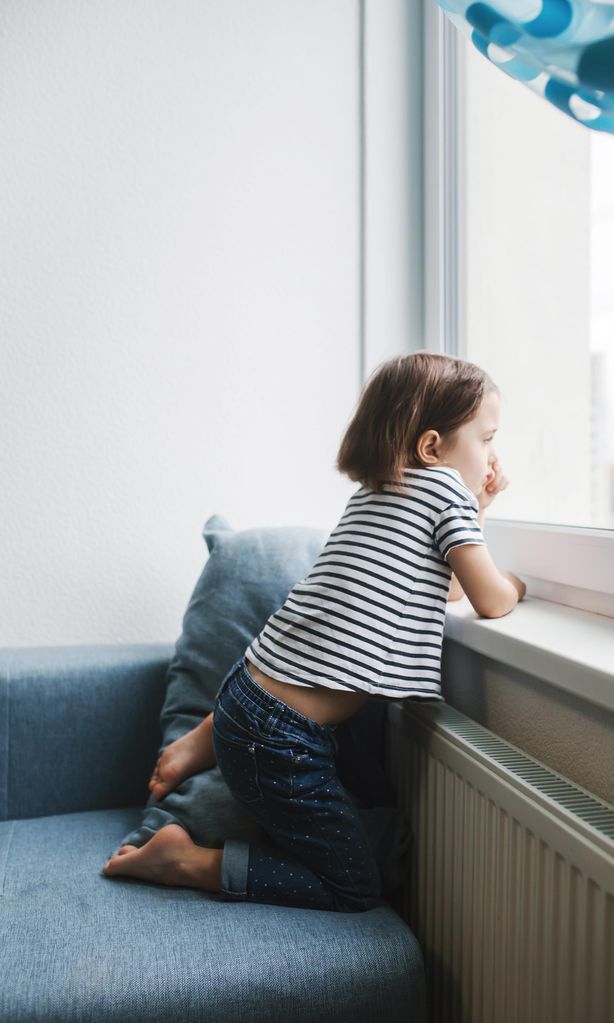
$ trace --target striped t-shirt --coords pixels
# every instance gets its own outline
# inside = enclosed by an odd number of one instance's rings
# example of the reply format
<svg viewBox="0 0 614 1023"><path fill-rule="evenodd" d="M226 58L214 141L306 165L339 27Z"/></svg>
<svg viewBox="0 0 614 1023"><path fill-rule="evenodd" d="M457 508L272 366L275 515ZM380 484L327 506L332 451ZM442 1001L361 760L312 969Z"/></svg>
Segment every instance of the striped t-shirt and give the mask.
<svg viewBox="0 0 614 1023"><path fill-rule="evenodd" d="M281 608L271 615L244 654L268 676L297 685L357 691L393 698L413 697L442 700L440 680L441 650L449 586L453 572L446 559L451 548L465 544L486 544L477 519L478 502L456 469L448 467L404 468L403 493L395 493L388 480L380 495L362 485L350 498L345 510L307 576L294 585Z"/></svg>

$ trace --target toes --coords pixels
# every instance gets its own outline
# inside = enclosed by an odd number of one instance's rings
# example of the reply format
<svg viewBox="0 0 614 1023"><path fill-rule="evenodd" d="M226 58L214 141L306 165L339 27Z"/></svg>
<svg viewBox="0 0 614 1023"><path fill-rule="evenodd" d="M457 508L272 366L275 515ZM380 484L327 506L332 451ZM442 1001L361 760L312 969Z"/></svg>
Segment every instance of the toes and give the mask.
<svg viewBox="0 0 614 1023"><path fill-rule="evenodd" d="M117 860L118 858L116 853L105 863L102 869L102 873L105 875L111 875L116 872Z"/></svg>
<svg viewBox="0 0 614 1023"><path fill-rule="evenodd" d="M129 857L123 858L114 855L103 867L103 873L108 876L112 876L119 873L123 874L127 872L127 867L130 861Z"/></svg>
<svg viewBox="0 0 614 1023"><path fill-rule="evenodd" d="M123 846L117 853L113 854L105 864L102 869L103 874L108 875L112 875L118 873L126 873L129 866L135 859L133 852L139 852L139 847L133 846ZM140 858L136 857L137 861Z"/></svg>

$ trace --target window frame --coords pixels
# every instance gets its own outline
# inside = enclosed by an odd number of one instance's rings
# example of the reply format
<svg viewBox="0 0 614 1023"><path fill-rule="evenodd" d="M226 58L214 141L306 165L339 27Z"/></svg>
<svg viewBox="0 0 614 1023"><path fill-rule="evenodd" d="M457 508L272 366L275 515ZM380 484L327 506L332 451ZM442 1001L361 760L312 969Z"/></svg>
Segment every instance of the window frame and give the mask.
<svg viewBox="0 0 614 1023"><path fill-rule="evenodd" d="M465 138L465 46L456 27L434 0L422 0L424 69L423 85L424 303L425 349L467 358L465 327L466 280L459 254L464 249L465 213L459 198L462 194ZM517 520L490 518L486 516L484 533L493 557L500 566L520 576L526 584L529 595L614 618L614 530Z"/></svg>

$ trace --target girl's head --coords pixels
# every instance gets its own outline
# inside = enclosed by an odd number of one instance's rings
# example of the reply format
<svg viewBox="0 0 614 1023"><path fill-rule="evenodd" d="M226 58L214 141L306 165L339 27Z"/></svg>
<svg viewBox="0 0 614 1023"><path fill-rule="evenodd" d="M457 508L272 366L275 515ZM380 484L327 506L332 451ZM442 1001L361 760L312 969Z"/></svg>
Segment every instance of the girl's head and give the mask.
<svg viewBox="0 0 614 1023"><path fill-rule="evenodd" d="M376 492L381 492L383 481L397 485L403 478L403 469L445 466L457 469L465 483L477 497L496 459L492 437L499 424L500 390L486 372L471 362L448 355L420 350L407 355L394 357L376 368L363 388L356 409L340 445L336 461L338 471Z"/></svg>

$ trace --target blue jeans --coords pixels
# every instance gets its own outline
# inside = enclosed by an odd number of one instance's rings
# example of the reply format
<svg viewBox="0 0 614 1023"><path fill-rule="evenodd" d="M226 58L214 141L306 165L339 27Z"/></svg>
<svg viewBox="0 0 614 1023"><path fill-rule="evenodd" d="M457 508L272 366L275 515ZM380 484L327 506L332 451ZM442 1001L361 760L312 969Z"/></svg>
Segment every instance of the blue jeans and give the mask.
<svg viewBox="0 0 614 1023"><path fill-rule="evenodd" d="M222 858L220 897L227 899L350 912L363 911L384 903L380 873L356 806L337 776L334 756L337 748L335 726L321 725L292 708L260 686L249 672L244 656L236 662L225 677L216 698L213 721L213 742L219 768L234 798L248 807L271 839L274 847L262 847L232 839L225 840Z"/></svg>

